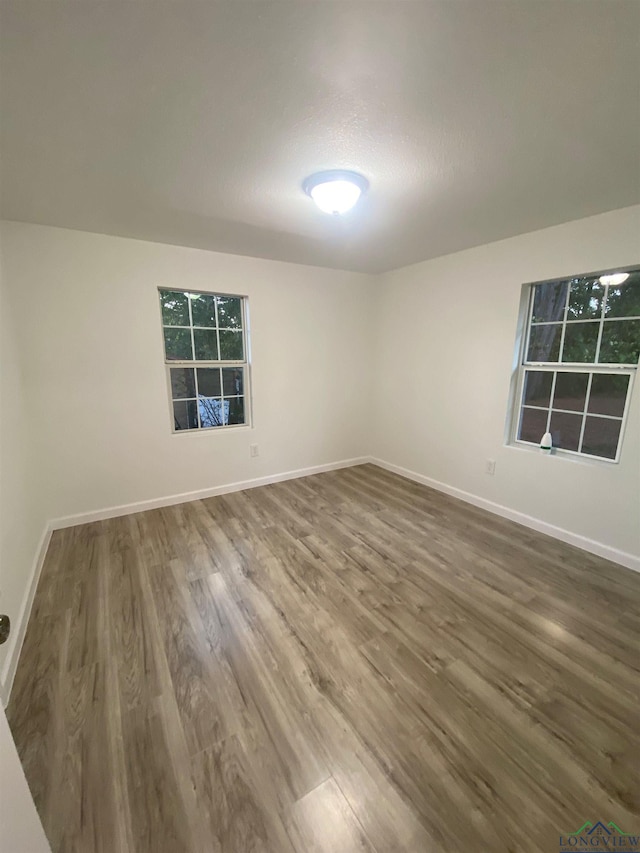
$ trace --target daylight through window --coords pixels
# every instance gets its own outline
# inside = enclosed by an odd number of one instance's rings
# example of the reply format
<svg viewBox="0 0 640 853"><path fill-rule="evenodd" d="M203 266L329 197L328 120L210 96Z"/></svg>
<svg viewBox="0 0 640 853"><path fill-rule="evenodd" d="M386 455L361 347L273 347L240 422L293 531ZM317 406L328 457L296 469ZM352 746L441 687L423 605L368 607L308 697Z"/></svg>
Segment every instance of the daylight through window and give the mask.
<svg viewBox="0 0 640 853"><path fill-rule="evenodd" d="M173 431L208 429L248 424L248 371L245 298L220 294L160 289L165 358L172 412Z"/></svg>
<svg viewBox="0 0 640 853"><path fill-rule="evenodd" d="M516 441L539 445L544 432L551 432L554 447L571 453L617 461L621 448L627 409L640 352L640 269L626 269L607 275L583 276L531 285L527 329L519 373L518 402L515 436Z"/></svg>

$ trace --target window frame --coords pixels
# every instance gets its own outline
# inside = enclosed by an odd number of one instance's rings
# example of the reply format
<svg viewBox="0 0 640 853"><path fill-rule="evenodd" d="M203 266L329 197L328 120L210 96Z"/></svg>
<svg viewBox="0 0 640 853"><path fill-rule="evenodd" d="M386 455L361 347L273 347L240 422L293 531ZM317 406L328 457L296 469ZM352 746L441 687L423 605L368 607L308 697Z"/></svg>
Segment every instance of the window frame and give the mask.
<svg viewBox="0 0 640 853"><path fill-rule="evenodd" d="M606 318L604 313L610 284L605 285L600 316L587 320L567 320L572 279L595 278L619 272L639 272L640 268L632 265L590 273L586 273L531 282L524 285L517 334L514 389L509 408L510 424L508 435L508 443L513 446L532 449L539 445L518 438L523 409L524 384L527 371L589 374L584 407L581 411L552 408L557 375L553 377L548 407L527 407L547 412L547 431L553 412L581 415L582 420L577 450L553 447L554 454L580 460L584 462L618 464L620 460L638 365L634 364L584 362L538 362L526 360L533 326L532 320L536 286L566 281L569 285L561 321L537 322L536 326L562 323L562 329L558 356L561 357L567 326L573 323L592 322L599 324L595 358L599 355L603 331L606 323L640 319L637 314L626 317ZM581 452L593 376L598 374L615 375L629 375L629 381L622 417L599 414L595 416L620 422L620 429L615 458Z"/></svg>
<svg viewBox="0 0 640 853"><path fill-rule="evenodd" d="M170 430L172 435L197 435L232 430L253 428L253 417L248 296L243 294L179 287L168 285L157 285L158 307L160 315L160 333L165 372ZM188 328L191 334L192 352L195 356L193 330L201 328L211 331L212 327L201 327L193 325L191 300L189 300L189 313L190 325L186 327L177 326L173 327L165 326L163 318L161 296L163 292L194 294L217 297L240 299L241 309L244 360L169 360L166 356L164 333L165 328ZM175 429L174 399L171 378L171 368L188 368L194 370L195 400L198 404L197 368L243 368L244 423L236 424L223 424L216 426L205 427L201 425L200 410L197 404L198 427L191 429ZM219 354L219 335L218 337L218 356ZM221 400L226 399L221 393Z"/></svg>

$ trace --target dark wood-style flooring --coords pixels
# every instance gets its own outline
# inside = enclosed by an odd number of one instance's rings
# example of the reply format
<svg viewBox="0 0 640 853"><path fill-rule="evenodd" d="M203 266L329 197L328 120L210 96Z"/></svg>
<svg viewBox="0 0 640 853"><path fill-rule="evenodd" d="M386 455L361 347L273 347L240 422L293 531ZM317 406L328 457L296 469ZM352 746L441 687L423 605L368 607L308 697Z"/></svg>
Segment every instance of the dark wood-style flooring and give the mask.
<svg viewBox="0 0 640 853"><path fill-rule="evenodd" d="M115 853L475 853L557 851L559 834L576 831L587 820L613 821L625 832L640 832L639 667L640 575L369 465L57 531L51 541L7 714L52 850Z"/></svg>

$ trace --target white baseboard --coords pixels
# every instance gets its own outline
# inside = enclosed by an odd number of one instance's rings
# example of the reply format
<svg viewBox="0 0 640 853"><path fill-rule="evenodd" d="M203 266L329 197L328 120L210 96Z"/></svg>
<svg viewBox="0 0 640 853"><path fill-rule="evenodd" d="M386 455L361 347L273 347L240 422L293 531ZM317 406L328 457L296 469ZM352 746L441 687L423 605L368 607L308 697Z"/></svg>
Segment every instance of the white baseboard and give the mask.
<svg viewBox="0 0 640 853"><path fill-rule="evenodd" d="M153 509L262 486L319 473L370 463L437 490L570 544L636 571L640 572L640 557L627 553L556 526L410 470L373 457L358 457L340 461L222 485L206 489L102 509L90 512L54 519L45 526L34 558L29 584L19 615L14 621L10 645L0 677L0 699L5 707L8 702L32 607L38 582L51 536L53 530Z"/></svg>
<svg viewBox="0 0 640 853"><path fill-rule="evenodd" d="M46 525L40 540L34 560L29 583L18 617L13 621L10 645L0 677L0 700L5 708L8 703L39 579L52 532L59 529L144 511L271 484L278 482L363 464L369 461L368 457L359 457L265 476L249 480L236 482L191 492L174 495L53 519Z"/></svg>
<svg viewBox="0 0 640 853"><path fill-rule="evenodd" d="M59 529L173 505L258 487L292 479L364 464L370 461L368 457L358 457L350 459L265 476L248 480L235 482L190 492L116 506L94 511L52 519L50 523L51 530Z"/></svg>
<svg viewBox="0 0 640 853"><path fill-rule="evenodd" d="M38 583L53 529L47 524L44 529L39 542L32 566L30 580L17 618L12 621L12 627L7 654L0 676L0 698L4 708L8 703L9 699L32 608Z"/></svg>
<svg viewBox="0 0 640 853"><path fill-rule="evenodd" d="M376 458L371 456L367 461L384 469L442 492L535 530L636 571L640 573L640 557L623 551L556 526L520 512L410 470Z"/></svg>

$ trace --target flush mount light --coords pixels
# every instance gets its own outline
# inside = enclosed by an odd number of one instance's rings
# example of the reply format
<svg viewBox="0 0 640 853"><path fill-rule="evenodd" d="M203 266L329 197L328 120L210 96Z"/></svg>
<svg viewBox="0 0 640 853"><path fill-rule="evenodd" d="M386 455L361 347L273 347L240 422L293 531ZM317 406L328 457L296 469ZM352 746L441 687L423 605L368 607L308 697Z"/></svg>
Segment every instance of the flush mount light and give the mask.
<svg viewBox="0 0 640 853"><path fill-rule="evenodd" d="M361 175L352 171L340 170L329 170L311 175L303 183L303 189L323 212L334 214L343 214L350 210L357 202L360 197L368 188L368 181Z"/></svg>
<svg viewBox="0 0 640 853"><path fill-rule="evenodd" d="M617 286L622 284L626 281L629 276L629 273L622 272L620 273L616 273L604 275L600 276L599 280L602 285L606 285Z"/></svg>

